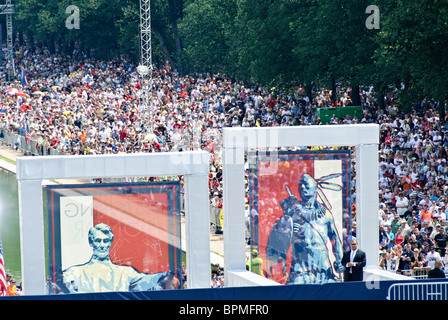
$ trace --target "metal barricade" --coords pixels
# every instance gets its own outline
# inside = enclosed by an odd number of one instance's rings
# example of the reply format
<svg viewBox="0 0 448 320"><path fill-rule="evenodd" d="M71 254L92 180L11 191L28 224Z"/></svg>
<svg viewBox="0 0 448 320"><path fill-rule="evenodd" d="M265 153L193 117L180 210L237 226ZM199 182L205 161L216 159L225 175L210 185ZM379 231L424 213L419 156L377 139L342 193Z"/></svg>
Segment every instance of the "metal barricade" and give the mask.
<svg viewBox="0 0 448 320"><path fill-rule="evenodd" d="M216 227L224 227L222 226L221 226L220 215L221 208L210 206L210 222L212 226L216 228Z"/></svg>
<svg viewBox="0 0 448 320"><path fill-rule="evenodd" d="M387 300L448 300L447 292L448 288L448 283L442 282L418 282L414 283L397 283L390 286L388 291Z"/></svg>
<svg viewBox="0 0 448 320"><path fill-rule="evenodd" d="M6 130L2 130L0 141L9 146L16 149L28 154L37 156L48 155L61 155L62 153L57 150L53 148L48 148L38 144L36 141L32 140L27 143L26 138L16 133L10 132Z"/></svg>
<svg viewBox="0 0 448 320"><path fill-rule="evenodd" d="M412 270L412 272L411 277L415 279L426 279L428 275L428 270L424 269L420 269L418 270Z"/></svg>

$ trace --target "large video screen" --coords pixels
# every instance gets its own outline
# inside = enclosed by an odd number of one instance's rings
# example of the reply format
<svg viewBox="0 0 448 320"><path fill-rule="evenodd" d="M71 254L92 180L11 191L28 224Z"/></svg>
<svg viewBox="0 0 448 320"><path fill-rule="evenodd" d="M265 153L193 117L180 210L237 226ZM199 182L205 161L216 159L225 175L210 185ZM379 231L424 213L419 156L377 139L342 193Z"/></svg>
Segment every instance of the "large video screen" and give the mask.
<svg viewBox="0 0 448 320"><path fill-rule="evenodd" d="M180 183L176 181L161 182L70 185L54 185L46 187L47 209L48 219L49 285L51 294L129 291L179 289L183 287L182 266L180 199Z"/></svg>
<svg viewBox="0 0 448 320"><path fill-rule="evenodd" d="M341 280L343 268L340 263L344 251L348 249L351 224L351 205L350 190L351 168L350 150L330 150L326 151L290 151L268 152L248 152L249 169L248 173L249 207L249 225L251 244L251 259L248 265L248 269L282 284L325 283ZM262 262L254 263L257 259Z"/></svg>

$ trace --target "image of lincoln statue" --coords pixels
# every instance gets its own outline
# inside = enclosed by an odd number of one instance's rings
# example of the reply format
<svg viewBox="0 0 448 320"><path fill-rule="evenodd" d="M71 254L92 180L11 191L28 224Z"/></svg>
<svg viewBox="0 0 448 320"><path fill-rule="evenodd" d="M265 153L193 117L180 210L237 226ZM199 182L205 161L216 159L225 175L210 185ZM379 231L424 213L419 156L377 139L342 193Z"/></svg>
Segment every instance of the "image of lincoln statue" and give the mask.
<svg viewBox="0 0 448 320"><path fill-rule="evenodd" d="M66 287L64 291L72 293L82 293L101 292L124 291L159 290L166 287L166 281L172 278L168 272L149 274L141 273L131 266L118 265L111 261L109 253L114 237L112 230L107 224L100 223L89 229L88 240L93 252L90 260L83 264L72 266L63 271L63 285Z"/></svg>

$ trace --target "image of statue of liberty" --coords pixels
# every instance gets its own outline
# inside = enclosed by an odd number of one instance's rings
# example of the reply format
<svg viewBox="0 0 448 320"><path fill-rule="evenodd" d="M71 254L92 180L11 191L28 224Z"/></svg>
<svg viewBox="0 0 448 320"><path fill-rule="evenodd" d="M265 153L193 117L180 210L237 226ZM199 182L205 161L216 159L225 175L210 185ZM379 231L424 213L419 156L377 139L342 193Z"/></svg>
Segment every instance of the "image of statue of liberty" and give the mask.
<svg viewBox="0 0 448 320"><path fill-rule="evenodd" d="M141 273L131 266L118 265L113 263L110 258L110 249L114 239L114 235L109 225L100 223L89 229L88 238L89 244L92 248L93 252L90 260L83 264L71 266L62 272L64 292L71 293L82 293L103 292L126 291L159 290L167 287L167 282L173 281L173 275L168 272L149 274Z"/></svg>
<svg viewBox="0 0 448 320"><path fill-rule="evenodd" d="M287 283L326 283L336 281L343 269L340 263L343 253L343 247L331 211L332 207L322 189L327 189L335 191L342 191L342 186L327 181L341 176L341 174L333 174L322 177L316 180L308 174L303 174L298 185L300 200L286 187L289 197L280 202L284 214L275 222L269 237L266 250L266 256L269 263L274 265L281 257L285 262L288 251L292 245L292 264Z"/></svg>

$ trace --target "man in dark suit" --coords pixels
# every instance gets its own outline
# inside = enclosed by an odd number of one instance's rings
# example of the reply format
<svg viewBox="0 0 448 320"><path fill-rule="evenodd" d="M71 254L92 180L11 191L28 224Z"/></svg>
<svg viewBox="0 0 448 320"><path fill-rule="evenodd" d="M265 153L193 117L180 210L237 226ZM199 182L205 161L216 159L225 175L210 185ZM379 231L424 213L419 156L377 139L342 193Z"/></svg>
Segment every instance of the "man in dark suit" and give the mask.
<svg viewBox="0 0 448 320"><path fill-rule="evenodd" d="M428 278L445 278L445 273L440 268L442 267L442 263L440 260L436 260L434 266L434 268L428 272Z"/></svg>
<svg viewBox="0 0 448 320"><path fill-rule="evenodd" d="M366 254L362 250L358 249L358 244L356 240L353 240L350 242L351 250L345 252L342 257L341 264L345 267L344 272L344 281L363 281L363 269L366 265Z"/></svg>

